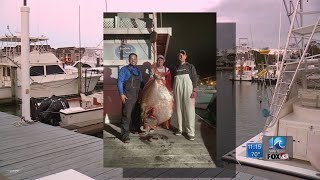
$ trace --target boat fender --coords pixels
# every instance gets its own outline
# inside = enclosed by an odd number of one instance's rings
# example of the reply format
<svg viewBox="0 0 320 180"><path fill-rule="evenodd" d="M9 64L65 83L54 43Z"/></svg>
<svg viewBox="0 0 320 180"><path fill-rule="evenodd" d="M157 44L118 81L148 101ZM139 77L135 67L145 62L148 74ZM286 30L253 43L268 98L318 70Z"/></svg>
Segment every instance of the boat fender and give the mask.
<svg viewBox="0 0 320 180"><path fill-rule="evenodd" d="M270 114L269 110L264 108L263 110L262 108L262 116L266 118L270 116Z"/></svg>

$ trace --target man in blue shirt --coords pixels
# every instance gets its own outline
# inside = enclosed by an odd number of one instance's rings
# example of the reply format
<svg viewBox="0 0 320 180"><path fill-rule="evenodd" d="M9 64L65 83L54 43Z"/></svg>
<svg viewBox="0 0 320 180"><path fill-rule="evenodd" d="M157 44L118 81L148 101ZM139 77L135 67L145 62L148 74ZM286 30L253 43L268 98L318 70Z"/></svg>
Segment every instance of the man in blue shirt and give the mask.
<svg viewBox="0 0 320 180"><path fill-rule="evenodd" d="M136 67L137 63L137 56L134 52L129 55L129 65L122 67L120 70L118 78L118 90L121 98L122 104L122 108L121 131L121 140L125 143L129 143L130 139L129 137L130 131L130 124L132 123L135 132L141 132L140 127L140 121L138 117L141 114L137 114L136 110L139 108L137 104L139 93L142 88L143 84L142 75L141 71Z"/></svg>

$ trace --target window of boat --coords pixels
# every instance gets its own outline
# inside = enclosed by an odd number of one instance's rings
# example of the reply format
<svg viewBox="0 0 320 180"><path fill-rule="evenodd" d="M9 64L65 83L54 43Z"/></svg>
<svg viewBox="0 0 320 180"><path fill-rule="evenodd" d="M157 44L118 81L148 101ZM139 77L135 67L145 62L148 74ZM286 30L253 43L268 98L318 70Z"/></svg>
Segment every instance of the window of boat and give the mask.
<svg viewBox="0 0 320 180"><path fill-rule="evenodd" d="M34 66L30 68L30 76L40 76L44 75L44 67L42 66Z"/></svg>
<svg viewBox="0 0 320 180"><path fill-rule="evenodd" d="M85 68L91 68L91 66L87 64L82 64L82 67Z"/></svg>
<svg viewBox="0 0 320 180"><path fill-rule="evenodd" d="M46 68L46 73L47 75L58 74L64 74L64 71L59 67L61 66L55 65L47 65Z"/></svg>
<svg viewBox="0 0 320 180"><path fill-rule="evenodd" d="M10 76L10 67L7 67L7 76Z"/></svg>
<svg viewBox="0 0 320 180"><path fill-rule="evenodd" d="M82 64L82 68L91 68L91 66L90 65L85 63L81 63ZM78 68L80 63L79 62L74 66L74 67Z"/></svg>

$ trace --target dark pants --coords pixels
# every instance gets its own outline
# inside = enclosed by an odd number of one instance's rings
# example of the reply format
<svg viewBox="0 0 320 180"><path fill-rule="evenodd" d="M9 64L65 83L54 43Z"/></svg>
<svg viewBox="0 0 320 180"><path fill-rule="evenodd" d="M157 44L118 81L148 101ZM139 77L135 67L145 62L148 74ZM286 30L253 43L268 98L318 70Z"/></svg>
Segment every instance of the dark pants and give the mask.
<svg viewBox="0 0 320 180"><path fill-rule="evenodd" d="M130 130L135 131L139 131L141 125L140 120L140 106L137 102L137 93L132 92L131 94L130 92L126 94L128 98L125 104L122 105L122 110L121 129L121 138L122 140L128 138L129 136ZM130 126L130 125L132 125L131 129Z"/></svg>

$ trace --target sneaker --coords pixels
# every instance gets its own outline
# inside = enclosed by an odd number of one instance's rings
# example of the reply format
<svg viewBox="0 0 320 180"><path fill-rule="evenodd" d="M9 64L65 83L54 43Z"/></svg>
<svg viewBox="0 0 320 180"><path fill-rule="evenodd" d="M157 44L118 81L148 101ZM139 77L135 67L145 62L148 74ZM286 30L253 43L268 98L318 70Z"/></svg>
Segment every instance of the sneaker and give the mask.
<svg viewBox="0 0 320 180"><path fill-rule="evenodd" d="M176 136L181 136L183 134L179 131L178 131L176 132L175 133Z"/></svg>
<svg viewBox="0 0 320 180"><path fill-rule="evenodd" d="M138 130L140 131L134 131L131 133L135 134L144 135L145 133L145 131L144 131Z"/></svg>
<svg viewBox="0 0 320 180"><path fill-rule="evenodd" d="M121 142L125 143L129 143L130 142L130 138L126 138L121 140L123 141Z"/></svg>
<svg viewBox="0 0 320 180"><path fill-rule="evenodd" d="M195 137L193 136L187 136L187 139L191 141L194 141L195 139Z"/></svg>

